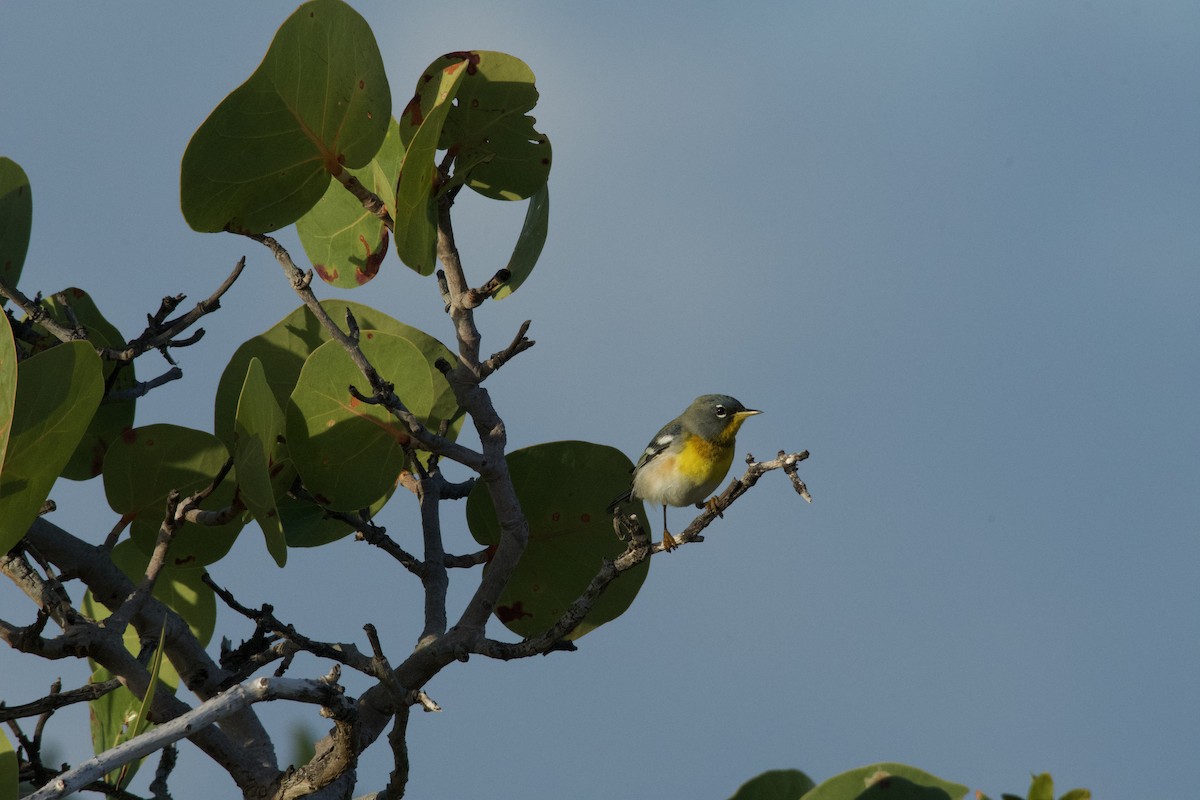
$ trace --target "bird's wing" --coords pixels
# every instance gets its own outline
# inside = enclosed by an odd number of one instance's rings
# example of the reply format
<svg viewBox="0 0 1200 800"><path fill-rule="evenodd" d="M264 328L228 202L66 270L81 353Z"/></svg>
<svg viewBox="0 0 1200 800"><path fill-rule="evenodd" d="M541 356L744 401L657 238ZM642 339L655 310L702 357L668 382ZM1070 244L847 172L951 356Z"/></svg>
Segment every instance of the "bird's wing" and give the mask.
<svg viewBox="0 0 1200 800"><path fill-rule="evenodd" d="M682 434L683 429L682 424L677 421L664 426L655 436L647 446L633 469L635 473L669 448L674 441ZM611 512L622 503L632 499L632 488L613 501L607 508Z"/></svg>
<svg viewBox="0 0 1200 800"><path fill-rule="evenodd" d="M672 422L661 429L646 447L635 467L634 472L640 469L670 448L682 433L682 424L678 422Z"/></svg>

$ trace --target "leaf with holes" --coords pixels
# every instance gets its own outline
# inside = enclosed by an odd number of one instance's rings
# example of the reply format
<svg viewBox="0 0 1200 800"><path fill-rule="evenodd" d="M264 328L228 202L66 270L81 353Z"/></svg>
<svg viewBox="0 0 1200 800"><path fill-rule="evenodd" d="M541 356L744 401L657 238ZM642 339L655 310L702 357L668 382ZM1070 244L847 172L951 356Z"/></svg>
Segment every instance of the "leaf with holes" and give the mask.
<svg viewBox="0 0 1200 800"><path fill-rule="evenodd" d="M129 430L108 449L103 468L104 489L110 508L131 520L131 538L144 553L152 553L165 513L168 494L174 488L183 498L210 484L229 456L226 446L213 435L203 431L169 424L153 424ZM175 535L167 562L176 567L202 566L216 562L228 552L244 524L238 515L230 522L214 526L185 522ZM199 507L203 510L219 510L227 507L234 501L235 471L231 471L224 481Z"/></svg>
<svg viewBox="0 0 1200 800"><path fill-rule="evenodd" d="M497 605L496 616L513 632L524 637L536 636L547 630L581 594L606 559L616 558L626 547L614 534L611 514L607 509L612 499L628 489L633 463L616 448L580 441L563 441L537 445L515 451L506 456L513 484L530 529L528 547ZM634 600L649 570L649 558L613 581L569 639L575 639L624 613ZM499 525L486 486L480 481L472 490L467 500L467 522L475 539L483 545L497 545L500 537ZM640 503L634 505L644 528L650 530Z"/></svg>
<svg viewBox="0 0 1200 800"><path fill-rule="evenodd" d="M92 346L82 340L56 346L26 359L18 365L12 421L8 445L0 475L0 554L7 552L24 534L37 515L58 476L72 455L95 413L103 393L102 365Z"/></svg>
<svg viewBox="0 0 1200 800"><path fill-rule="evenodd" d="M272 483L273 474L282 469L286 450L279 442L284 430L284 417L267 384L261 361L253 357L250 362L240 396L235 419L235 448L234 455L238 478L238 495L252 514L263 532L268 550L278 566L283 567L287 559L287 545L275 500L275 488Z"/></svg>
<svg viewBox="0 0 1200 800"><path fill-rule="evenodd" d="M6 157L0 157L0 281L11 287L17 286L28 249L32 218L32 202L30 182L24 170L14 161ZM0 297L0 308L7 302L5 298Z"/></svg>
<svg viewBox="0 0 1200 800"><path fill-rule="evenodd" d="M329 342L316 349L305 363L287 409L286 438L297 470L305 487L323 504L335 510L356 511L369 506L392 491L406 463L411 442L405 426L380 405L363 402L351 394L349 386L366 387L363 376L339 342ZM360 346L365 356L386 379L394 383L397 396L416 417L428 422L436 399L433 368L418 347L404 337L377 331L361 331Z"/></svg>
<svg viewBox="0 0 1200 800"><path fill-rule="evenodd" d="M430 101L428 110L420 115L420 121L414 124L416 117L408 112L400 124L403 140L406 121L410 128L410 137L404 140L406 149L396 190L395 235L397 256L410 268L422 275L432 275L435 266L437 235L435 188L437 173L435 159L443 123L466 73L463 61L448 63L430 76Z"/></svg>
<svg viewBox="0 0 1200 800"><path fill-rule="evenodd" d="M328 283L344 288L353 288L368 282L377 274L388 248L389 235L386 226L338 181L332 181L321 200L296 223L296 231L316 273ZM395 186L404 150L399 138L396 124L393 119L381 149L366 167L348 170L364 186L381 198L393 219L395 212Z"/></svg>
<svg viewBox="0 0 1200 800"><path fill-rule="evenodd" d="M374 35L365 20L342 0L312 0L299 7L279 28L262 62L248 80L225 98L202 124L189 142L181 165L181 205L185 219L195 231L212 232L227 229L265 234L296 221L321 199L338 169L365 167L383 142L391 116L390 91Z"/></svg>
<svg viewBox="0 0 1200 800"><path fill-rule="evenodd" d="M546 184L551 165L552 153L549 138L534 129L535 119L525 114L534 107L539 97L533 72L522 60L501 52L477 50L449 53L434 61L422 74L413 97L400 117L400 133L405 142L409 141L420 120L429 114L434 102L431 78L450 64L466 61L467 72L443 127L438 148L455 153L455 172L452 182L461 183L492 199L515 200L530 197Z"/></svg>

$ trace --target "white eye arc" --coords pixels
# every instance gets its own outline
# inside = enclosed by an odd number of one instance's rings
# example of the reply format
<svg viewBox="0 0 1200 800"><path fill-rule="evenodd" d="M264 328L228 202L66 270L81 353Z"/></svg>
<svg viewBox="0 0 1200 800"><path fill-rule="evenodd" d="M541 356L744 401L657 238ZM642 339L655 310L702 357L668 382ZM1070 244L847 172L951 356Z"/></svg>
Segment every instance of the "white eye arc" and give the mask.
<svg viewBox="0 0 1200 800"><path fill-rule="evenodd" d="M718 418L726 418L727 414L726 408L722 405L718 404L715 408L715 413Z"/></svg>

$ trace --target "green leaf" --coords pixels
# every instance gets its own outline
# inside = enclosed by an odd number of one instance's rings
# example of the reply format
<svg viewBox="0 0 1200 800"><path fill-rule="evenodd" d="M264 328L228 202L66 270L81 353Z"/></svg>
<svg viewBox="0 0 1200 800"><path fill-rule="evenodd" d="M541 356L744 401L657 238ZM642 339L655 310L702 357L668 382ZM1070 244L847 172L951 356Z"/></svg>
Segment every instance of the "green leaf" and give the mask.
<svg viewBox="0 0 1200 800"><path fill-rule="evenodd" d="M237 408L235 428L235 464L237 472L239 496L262 529L268 549L278 566L283 567L287 559L287 545L275 501L275 489L272 484L272 470L282 469L283 465L276 460L284 457L278 441L284 430L284 415L272 396L260 360L252 357L248 368Z"/></svg>
<svg viewBox="0 0 1200 800"><path fill-rule="evenodd" d="M823 782L803 796L805 800L854 800L862 799L895 800L961 800L969 792L968 787L943 780L921 770L904 764L885 762L865 766L842 773Z"/></svg>
<svg viewBox="0 0 1200 800"><path fill-rule="evenodd" d="M174 567L168 563L163 567L151 595L178 614L202 646L209 643L215 630L217 611L215 594L212 588L203 582L204 568ZM110 555L112 562L136 585L142 583L150 557L127 538L116 545ZM84 594L80 609L88 617L97 621L106 619L111 612L88 591ZM139 635L132 625L124 630L123 640L127 650L137 656L142 647ZM162 667L160 678L173 692L181 683L179 676L168 660Z"/></svg>
<svg viewBox="0 0 1200 800"><path fill-rule="evenodd" d="M604 560L614 558L625 550L625 544L615 536L608 507L613 497L627 490L632 462L616 448L580 441L560 441L532 446L508 454L507 461L516 493L531 530L528 545L496 608L496 616L511 630L524 638L539 635L557 621L595 575ZM611 584L570 638L577 638L625 612L640 589L649 568L649 558ZM475 540L484 545L497 545L500 537L499 525L485 484L479 483L472 490L467 500L466 519ZM649 530L643 509L637 509L643 525Z"/></svg>
<svg viewBox="0 0 1200 800"><path fill-rule="evenodd" d="M1085 788L1079 788L1068 791L1059 800L1091 800L1091 791Z"/></svg>
<svg viewBox="0 0 1200 800"><path fill-rule="evenodd" d="M766 771L744 783L729 800L797 800L816 785L804 772L792 769Z"/></svg>
<svg viewBox="0 0 1200 800"><path fill-rule="evenodd" d="M467 74L443 128L437 148L456 153L455 180L492 199L515 200L530 197L546 184L551 165L552 151L548 138L534 129L535 120L525 113L534 107L538 99L533 71L518 58L500 52L475 50L447 54L434 61L420 78L413 98L406 107L400 119L402 139L409 141L416 122L428 114L433 104L431 78L446 66L466 60Z"/></svg>
<svg viewBox="0 0 1200 800"><path fill-rule="evenodd" d="M525 220L512 255L507 266L510 276L493 296L497 299L502 299L512 294L524 281L532 271L542 251L548 232L549 206L548 184L537 191L529 200Z"/></svg>
<svg viewBox="0 0 1200 800"><path fill-rule="evenodd" d="M141 701L129 689L122 685L89 703L90 729L94 752L100 754L116 746L126 739L127 726L133 720ZM91 683L101 683L114 678L113 674L103 667L96 667L91 677ZM130 763L127 778L131 780L144 759L139 759Z"/></svg>
<svg viewBox="0 0 1200 800"><path fill-rule="evenodd" d="M374 35L365 20L341 0L313 0L299 7L280 27L263 60L250 78L221 102L193 136L184 155L181 170L181 205L186 220L194 230L208 232L227 229L264 234L296 221L319 201L339 169L365 167L383 142L391 115L390 91Z"/></svg>
<svg viewBox="0 0 1200 800"><path fill-rule="evenodd" d="M9 440L12 428L17 387L18 370L17 353L7 314L0 313L0 346L0 469L4 465Z"/></svg>
<svg viewBox="0 0 1200 800"><path fill-rule="evenodd" d="M100 359L88 343L80 341L60 345L26 359L18 365L12 425L5 459L0 475L0 553L8 552L24 534L37 515L57 477L67 463L87 428L103 394L102 369Z"/></svg>
<svg viewBox="0 0 1200 800"><path fill-rule="evenodd" d="M121 432L133 425L136 405L135 399L100 404L91 423L61 475L71 480L87 480L100 474L105 453L110 443L120 436ZM71 325L68 310L88 331L88 340L97 348L122 348L127 343L117 328L105 318L86 291L75 287L70 287L47 298L43 303L51 317L62 324ZM131 363L124 365L109 361L103 363L103 377L111 392L131 388L136 382L135 365Z"/></svg>
<svg viewBox="0 0 1200 800"><path fill-rule="evenodd" d="M332 181L320 201L306 214L297 221L296 230L316 273L328 283L344 288L353 288L369 281L376 275L388 248L387 227L338 181ZM395 187L404 150L400 141L396 124L393 119L381 149L366 167L348 170L367 188L382 199L390 215L395 213Z"/></svg>
<svg viewBox="0 0 1200 800"><path fill-rule="evenodd" d="M287 410L287 441L296 467L306 488L323 504L335 510L354 511L365 508L391 492L406 462L411 443L407 429L380 405L364 403L349 393L350 385L364 386L363 376L339 342L328 342L313 352L304 365ZM398 396L409 410L428 424L436 397L431 366L417 346L401 336L368 330L361 333L360 348L377 370L395 384Z"/></svg>
<svg viewBox="0 0 1200 800"><path fill-rule="evenodd" d="M1054 786L1052 776L1048 773L1043 773L1033 776L1028 794L1028 800L1054 800Z"/></svg>
<svg viewBox="0 0 1200 800"><path fill-rule="evenodd" d="M17 800L19 793L19 766L17 756L10 742L4 732L0 730L0 800Z"/></svg>
<svg viewBox="0 0 1200 800"><path fill-rule="evenodd" d="M437 215L434 193L437 169L435 158L443 123L466 73L465 62L460 60L445 65L435 72L430 73L430 101L428 110L415 114L408 110L401 124L401 137L405 135L405 121L416 129L405 142L406 150L401 167L396 193L396 209L394 215L397 254L405 264L422 275L433 274L436 259Z"/></svg>
<svg viewBox="0 0 1200 800"><path fill-rule="evenodd" d="M0 281L11 287L15 287L19 280L29 245L32 216L32 199L30 182L25 172L17 163L6 157L0 157ZM7 300L0 297L0 309Z"/></svg>
<svg viewBox="0 0 1200 800"><path fill-rule="evenodd" d="M123 740L128 741L140 735L149 726L148 714L158 687L163 662L163 654L165 639L166 621L165 618L160 631L158 643L152 656L149 674L149 685L140 702L136 715L127 728ZM125 789L141 761L136 764L127 762L115 774L111 773L107 779L119 789Z"/></svg>
<svg viewBox="0 0 1200 800"><path fill-rule="evenodd" d="M169 424L154 424L129 430L110 447L104 462L103 479L106 496L113 510L131 519L131 537L144 553L152 553L165 512L167 495L174 488L184 497L207 486L218 473L229 456L225 445L210 433ZM168 562L174 566L199 566L214 563L228 552L244 523L239 516L219 527L184 523L172 541ZM218 510L233 503L235 488L234 471L200 506L203 510Z"/></svg>
<svg viewBox="0 0 1200 800"><path fill-rule="evenodd" d="M269 388L279 407L286 407L306 359L319 346L331 340L326 331L306 308L302 305L262 334L243 343L235 352L219 380L215 405L215 432L230 447L234 447L234 417L243 381L251 358L260 358ZM357 303L328 299L321 304L336 322L344 324L346 312L352 311L362 330L378 330L405 338L419 349L430 366L430 375L436 389L436 400L430 416L431 422L452 421L447 436L455 439L462 422L454 395L443 375L432 366L439 358L454 364L457 356L439 341L372 308ZM289 547L311 547L333 541L351 532L350 527L338 521L327 519L319 506L284 495L291 482L285 472L276 477L276 501ZM364 382L359 374L353 381L356 385ZM376 510L383 505L381 501L371 506Z"/></svg>

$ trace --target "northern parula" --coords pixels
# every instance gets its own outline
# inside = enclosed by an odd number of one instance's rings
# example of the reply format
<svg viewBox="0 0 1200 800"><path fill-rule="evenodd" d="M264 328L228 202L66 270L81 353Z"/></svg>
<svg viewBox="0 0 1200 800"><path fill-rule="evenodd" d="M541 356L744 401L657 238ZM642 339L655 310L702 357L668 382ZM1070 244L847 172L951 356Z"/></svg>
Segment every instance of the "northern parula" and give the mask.
<svg viewBox="0 0 1200 800"><path fill-rule="evenodd" d="M668 552L677 546L677 542L667 529L666 506L702 505L726 476L733 459L736 433L747 418L762 412L747 408L733 397L719 394L710 394L697 397L682 414L664 426L649 443L634 468L631 489L612 503L609 510L634 497L663 506L664 527L663 546Z"/></svg>

